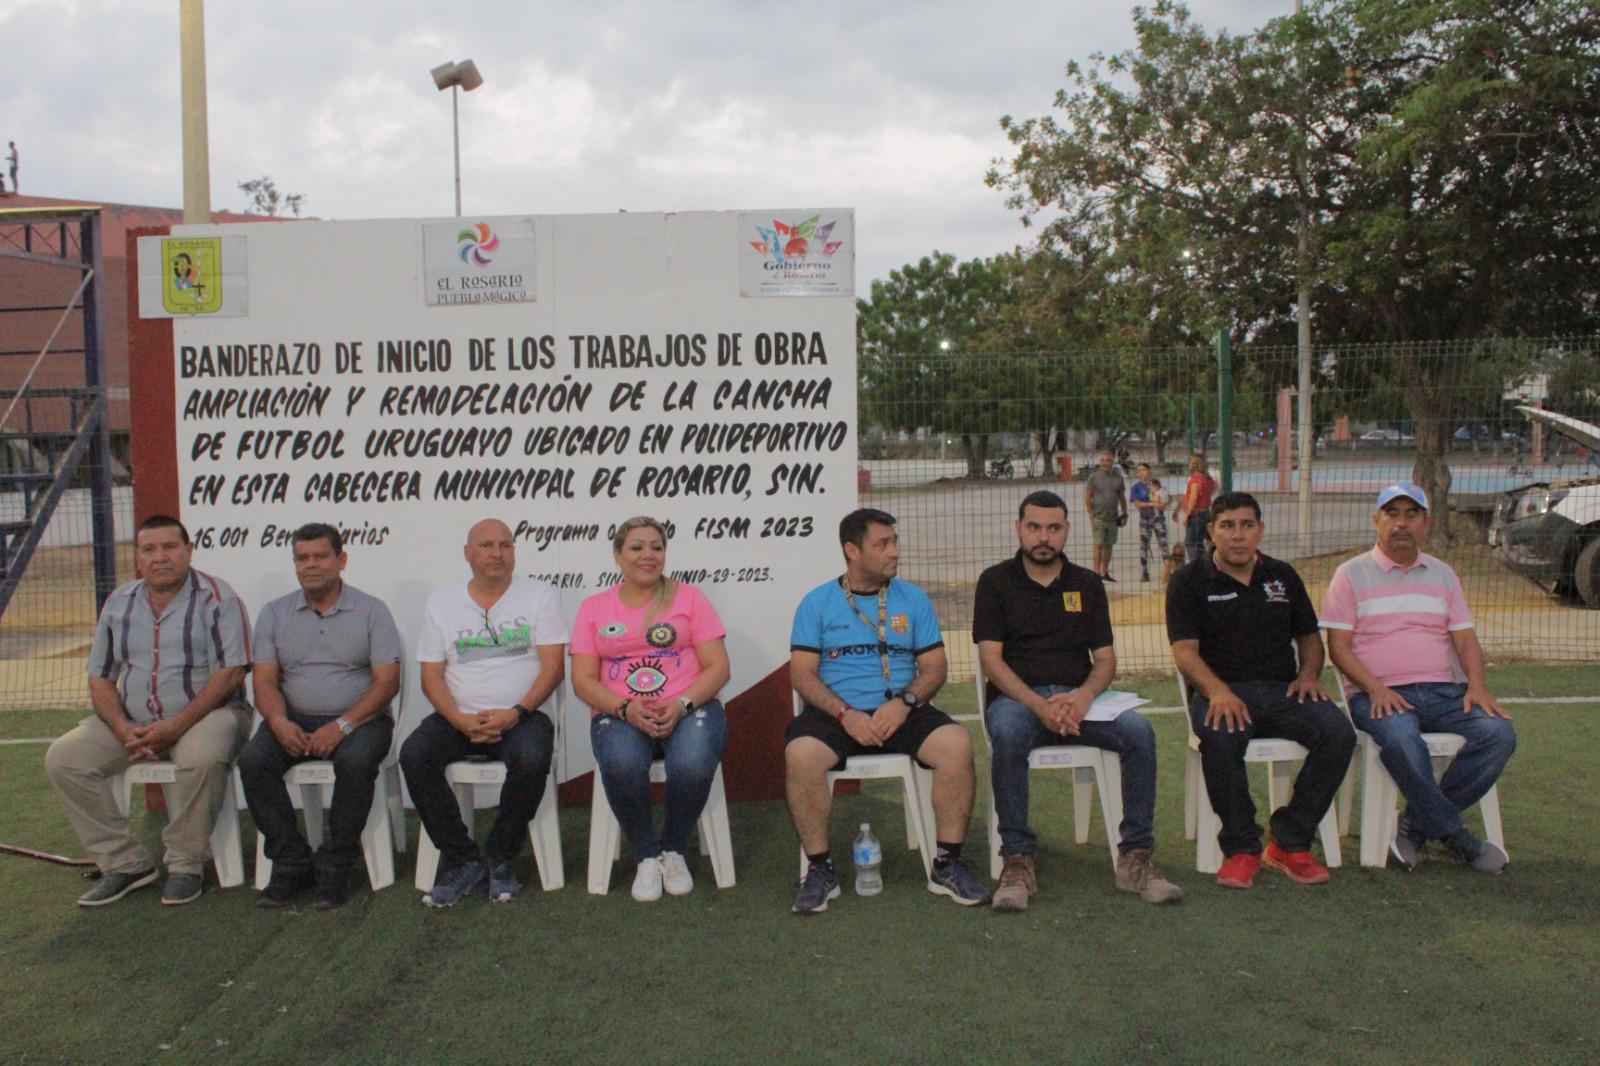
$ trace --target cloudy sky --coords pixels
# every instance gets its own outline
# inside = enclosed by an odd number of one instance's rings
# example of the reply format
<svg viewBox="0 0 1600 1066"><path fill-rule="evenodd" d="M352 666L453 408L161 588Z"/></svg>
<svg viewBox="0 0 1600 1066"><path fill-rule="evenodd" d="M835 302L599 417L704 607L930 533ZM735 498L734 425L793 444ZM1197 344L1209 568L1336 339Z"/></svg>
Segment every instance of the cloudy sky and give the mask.
<svg viewBox="0 0 1600 1066"><path fill-rule="evenodd" d="M1133 44L1127 7L1056 0L979 3L897 0L784 6L760 0L667 3L365 0L212 0L206 11L213 208L243 210L240 181L269 173L281 191L305 193L309 213L326 219L443 216L453 212L449 99L433 87L427 71L445 60L475 59L486 85L462 99L464 209L471 215L854 206L858 225L858 287L937 248L966 258L1003 252L1029 236L982 177L991 160L1008 152L997 118L1046 112L1068 60ZM174 0L0 0L0 139L18 143L24 193L175 207L182 202L177 4ZM1243 33L1292 8L1292 0L1197 0L1190 6L1203 26Z"/></svg>

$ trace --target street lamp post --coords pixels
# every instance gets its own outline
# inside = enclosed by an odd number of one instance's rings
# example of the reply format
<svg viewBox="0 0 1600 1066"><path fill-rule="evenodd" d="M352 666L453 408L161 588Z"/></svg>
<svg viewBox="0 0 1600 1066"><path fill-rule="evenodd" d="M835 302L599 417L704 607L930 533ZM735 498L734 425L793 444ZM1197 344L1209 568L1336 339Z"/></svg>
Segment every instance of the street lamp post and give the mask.
<svg viewBox="0 0 1600 1066"><path fill-rule="evenodd" d="M184 202L183 219L184 224L205 224L211 221L203 0L182 0L179 9Z"/></svg>
<svg viewBox="0 0 1600 1066"><path fill-rule="evenodd" d="M472 59L466 59L458 62L447 62L431 69L430 73L437 88L441 91L449 89L452 95L453 145L455 201L455 216L462 216L458 90L470 91L482 85L483 79Z"/></svg>

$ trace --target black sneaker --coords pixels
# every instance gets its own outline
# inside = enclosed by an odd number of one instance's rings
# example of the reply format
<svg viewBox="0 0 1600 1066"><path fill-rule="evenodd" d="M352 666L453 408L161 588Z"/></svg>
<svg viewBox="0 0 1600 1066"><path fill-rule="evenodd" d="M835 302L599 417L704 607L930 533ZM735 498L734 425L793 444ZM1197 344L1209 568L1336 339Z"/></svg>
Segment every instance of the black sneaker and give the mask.
<svg viewBox="0 0 1600 1066"><path fill-rule="evenodd" d="M471 859L456 865L443 872L437 879L433 888L421 898L424 905L431 907L450 907L466 895L485 886L486 872L483 863L477 859Z"/></svg>
<svg viewBox="0 0 1600 1066"><path fill-rule="evenodd" d="M986 882L978 877L965 858L954 859L942 857L935 861L927 885L929 892L948 896L962 906L976 906L989 902L990 891Z"/></svg>
<svg viewBox="0 0 1600 1066"><path fill-rule="evenodd" d="M509 859L495 861L490 871L488 895L491 902L508 902L517 896L521 887L515 873L513 861Z"/></svg>
<svg viewBox="0 0 1600 1066"><path fill-rule="evenodd" d="M80 896L77 901L78 905L86 907L97 907L115 902L136 889L152 884L156 881L158 874L156 869L151 868L143 871L105 874L100 877L91 888Z"/></svg>
<svg viewBox="0 0 1600 1066"><path fill-rule="evenodd" d="M272 909L285 907L291 904L296 896L312 887L314 882L312 871L307 867L286 867L282 863L274 864L269 884L258 894L257 907Z"/></svg>
<svg viewBox="0 0 1600 1066"><path fill-rule="evenodd" d="M203 885L202 875L198 873L177 873L169 872L167 880L163 887L161 902L163 906L177 906L189 903L199 898L202 893Z"/></svg>
<svg viewBox="0 0 1600 1066"><path fill-rule="evenodd" d="M839 896L841 892L840 882L836 870L831 864L813 862L808 865L806 873L800 883L792 908L793 913L802 916L822 913L827 910L829 901Z"/></svg>
<svg viewBox="0 0 1600 1066"><path fill-rule="evenodd" d="M1101 576L1104 583L1116 583L1116 580L1109 572Z"/></svg>
<svg viewBox="0 0 1600 1066"><path fill-rule="evenodd" d="M316 871L316 881L313 908L320 911L332 910L344 905L349 900L349 880L350 870L345 867L318 867Z"/></svg>

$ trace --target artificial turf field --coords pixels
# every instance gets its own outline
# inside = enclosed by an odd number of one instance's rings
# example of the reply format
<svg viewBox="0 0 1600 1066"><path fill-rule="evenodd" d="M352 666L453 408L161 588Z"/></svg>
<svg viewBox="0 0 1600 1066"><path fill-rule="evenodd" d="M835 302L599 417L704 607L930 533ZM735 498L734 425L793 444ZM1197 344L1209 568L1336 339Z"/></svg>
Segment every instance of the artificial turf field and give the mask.
<svg viewBox="0 0 1600 1066"><path fill-rule="evenodd" d="M0 854L0 1063L200 1062L653 1062L870 1061L1586 1063L1600 1062L1600 913L1600 703L1515 705L1520 747L1500 787L1511 870L1491 878L1438 858L1410 873L1359 869L1354 836L1330 884L1306 889L1267 869L1250 892L1224 891L1193 871L1193 845L1182 838L1182 720L1155 715L1161 754L1157 862L1188 894L1178 907L1153 907L1115 891L1098 813L1088 846L1073 845L1065 781L1034 775L1034 826L1042 833L1041 892L1025 915L961 908L923 890L919 858L905 848L898 789L885 783L838 802L832 838L842 859L857 823L869 820L885 844L885 892L868 900L847 891L824 915L801 920L788 914L798 857L780 804L738 804L731 811L739 885L719 893L703 858L690 856L698 884L692 896L642 906L628 898L626 858L604 898L583 891L588 811L562 812L567 888L543 894L524 852L525 894L507 906L473 900L445 912L420 907L404 855L395 886L373 895L362 882L341 911L258 911L251 889L215 890L185 908L159 908L154 889L92 912L71 904L85 884L76 870ZM40 745L0 745L0 841L81 855L44 779ZM1509 666L1491 673L1498 696L1600 695L1600 670ZM56 735L82 712L0 713L0 739ZM968 849L983 855L986 788L981 788ZM970 686L952 686L942 704L970 711ZM1123 683L1168 705L1171 685ZM162 816L135 816L154 844Z"/></svg>

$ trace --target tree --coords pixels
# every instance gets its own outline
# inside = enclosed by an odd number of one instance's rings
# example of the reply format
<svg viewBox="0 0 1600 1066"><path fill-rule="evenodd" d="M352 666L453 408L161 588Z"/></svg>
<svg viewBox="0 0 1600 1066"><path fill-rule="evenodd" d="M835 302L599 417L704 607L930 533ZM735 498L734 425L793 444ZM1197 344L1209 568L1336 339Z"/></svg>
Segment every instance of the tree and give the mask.
<svg viewBox="0 0 1600 1066"><path fill-rule="evenodd" d="M1600 50L1600 11L1588 4L1531 0L1320 0L1247 36L1205 33L1176 2L1134 11L1136 49L1067 68L1068 87L1056 95L1056 116L1001 122L1017 153L988 176L1029 223L1043 222L1045 245L1098 240L1122 270L1110 273L1157 303L1180 297L1170 282L1180 250L1192 248L1203 293L1219 305L1218 321L1243 339L1289 341L1297 273L1294 230L1303 209L1311 223L1310 281L1317 337L1324 343L1386 342L1372 376L1400 384L1419 443L1415 477L1447 504L1446 442L1470 396L1458 387L1466 353L1442 342L1594 331L1600 319Z"/></svg>
<svg viewBox="0 0 1600 1066"><path fill-rule="evenodd" d="M300 217L306 201L305 195L300 193L280 194L270 176L264 175L258 178L239 183L238 188L249 196L250 200L245 213L276 217L285 212L295 217Z"/></svg>
<svg viewBox="0 0 1600 1066"><path fill-rule="evenodd" d="M1010 376L994 364L1001 358L994 343L1013 293L1015 262L1004 257L959 263L952 254L938 252L891 272L887 280L873 282L869 300L858 300L858 368L863 418L889 429L913 431L923 426L960 434L970 477L984 476L989 434L1002 427L995 405L1009 399Z"/></svg>

